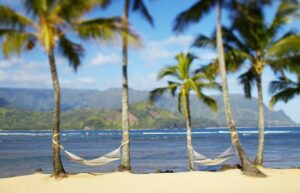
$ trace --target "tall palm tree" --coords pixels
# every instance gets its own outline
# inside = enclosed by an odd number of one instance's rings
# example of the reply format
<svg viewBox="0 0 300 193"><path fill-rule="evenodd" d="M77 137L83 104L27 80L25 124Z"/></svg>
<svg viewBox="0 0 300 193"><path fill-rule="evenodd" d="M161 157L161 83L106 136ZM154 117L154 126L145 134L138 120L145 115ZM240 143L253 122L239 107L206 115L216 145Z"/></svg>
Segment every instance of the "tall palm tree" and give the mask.
<svg viewBox="0 0 300 193"><path fill-rule="evenodd" d="M191 23L195 23L201 20L204 16L206 14L211 11L212 8L216 6L217 8L217 33L216 42L218 53L218 60L219 70L221 75L223 94L224 104L227 121L231 135L231 140L237 152L242 166L243 172L246 175L263 177L265 175L251 163L239 139L232 113L229 95L228 90L227 76L225 62L224 46L223 44L221 22L221 12L223 1L221 0L199 0L192 6L178 15L175 20L174 31L181 32Z"/></svg>
<svg viewBox="0 0 300 193"><path fill-rule="evenodd" d="M190 171L195 170L192 157L193 155L192 151L191 118L190 110L189 95L190 91L193 91L198 95L196 96L213 110L216 111L217 109L217 105L215 100L204 94L202 90L205 88L220 88L220 86L215 82L207 78L207 76L203 73L199 73L195 74L191 72L190 68L192 63L195 58L196 57L189 53L185 54L181 53L176 56L177 64L163 68L159 73L158 78L161 79L167 76L172 78L172 80L168 82L168 86L160 88L155 89L150 92L150 102L152 103L158 97L164 93L169 90L174 97L177 90L179 91L178 96L178 109L181 113L181 107L183 106L186 122L187 136L188 162L188 166Z"/></svg>
<svg viewBox="0 0 300 193"><path fill-rule="evenodd" d="M125 144L122 149L122 154L121 165L119 166L119 170L122 171L130 171L131 169L130 158L130 139L129 132L130 128L129 121L129 115L128 92L128 77L127 73L128 57L128 40L127 36L123 36L122 39L122 64L123 62L122 69L122 141L124 142L128 141L129 142ZM128 29L128 24L130 7L131 7L133 12L138 11L139 11L142 16L153 26L153 20L146 7L143 1L141 0L125 0L125 3L123 11L123 25L125 29Z"/></svg>
<svg viewBox="0 0 300 193"><path fill-rule="evenodd" d="M298 77L297 82L294 81L284 76L279 78L280 79L271 82L269 90L273 95L270 101L270 107L273 107L278 101L282 101L286 103L295 97L295 96L300 95L300 77L298 74Z"/></svg>
<svg viewBox="0 0 300 193"><path fill-rule="evenodd" d="M102 6L106 6L109 1L103 0L76 0L76 4L72 1L46 0L24 0L23 4L28 14L28 17L4 5L0 5L0 25L1 23L0 32L1 38L3 39L2 48L4 55L8 56L15 53L19 54L24 50L31 50L39 43L48 57L54 91L54 100L55 98L53 117L53 142L52 146L53 158L53 177L62 177L66 175L64 168L61 161L59 141L60 121L60 88L55 59L56 50L60 52L63 56L67 58L72 68L77 69L81 63L81 57L84 51L83 47L79 44L72 41L68 36L69 33L75 31L80 37L85 39L96 38L107 40L112 39L115 33L128 34L127 30L124 30L122 26L122 19L117 17L111 18L102 18L87 20L80 19L83 15L97 5Z"/></svg>
<svg viewBox="0 0 300 193"><path fill-rule="evenodd" d="M299 53L294 53L295 49L292 49L291 41L299 41L299 37L290 31L280 36L279 32L282 27L289 21L289 17L293 15L297 10L297 5L283 1L279 6L270 25L267 23L264 15L262 6L255 2L250 2L235 4L236 10L232 18L234 20L231 28L223 27L223 37L225 41L226 55L226 60L229 71L236 71L243 67L247 68L246 72L240 75L239 79L244 88L244 93L247 98L251 98L253 84L256 84L258 96L258 124L259 136L257 152L255 162L256 165L262 166L263 162L264 138L264 111L262 87L262 76L266 66L270 66L275 72L285 67L294 68L297 64L297 60L300 56ZM211 46L215 47L214 37L210 38L200 35L195 41L194 45L200 47L207 46ZM212 63L210 68L217 70L216 63ZM277 51L280 47L280 52Z"/></svg>

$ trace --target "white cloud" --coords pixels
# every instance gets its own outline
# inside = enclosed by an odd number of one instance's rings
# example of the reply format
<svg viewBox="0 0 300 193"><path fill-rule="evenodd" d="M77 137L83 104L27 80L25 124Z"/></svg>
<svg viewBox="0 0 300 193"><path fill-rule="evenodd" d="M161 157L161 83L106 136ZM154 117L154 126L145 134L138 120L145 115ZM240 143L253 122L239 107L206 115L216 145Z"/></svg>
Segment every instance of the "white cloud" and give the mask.
<svg viewBox="0 0 300 193"><path fill-rule="evenodd" d="M93 78L89 77L77 77L73 79L62 79L61 82L61 87L64 88L68 88L79 89L86 88L90 89L95 88L95 87L97 84L97 80Z"/></svg>
<svg viewBox="0 0 300 193"><path fill-rule="evenodd" d="M199 55L199 59L202 60L206 61L210 61L214 60L217 56L217 53L216 53L212 51L204 51L206 52L201 52Z"/></svg>
<svg viewBox="0 0 300 193"><path fill-rule="evenodd" d="M164 86L166 84L165 81L160 80L159 82L157 79L157 73L153 73L146 75L141 74L137 73L129 79L129 87L132 88L139 90L151 90L155 88Z"/></svg>
<svg viewBox="0 0 300 193"><path fill-rule="evenodd" d="M6 69L12 67L14 65L15 65L25 62L20 58L15 57L5 60L0 61L0 69Z"/></svg>
<svg viewBox="0 0 300 193"><path fill-rule="evenodd" d="M98 66L110 64L117 64L121 63L121 56L117 54L105 54L99 53L91 60L90 65L91 66Z"/></svg>
<svg viewBox="0 0 300 193"><path fill-rule="evenodd" d="M34 87L38 88L49 87L51 84L51 78L49 73L45 74L45 68L49 67L48 66L45 62L37 61L26 62L25 60L18 58L12 58L8 60L4 60L0 61L0 64L5 65L6 68L0 71L0 83L2 86L15 87ZM9 65L6 64L8 63Z"/></svg>
<svg viewBox="0 0 300 193"><path fill-rule="evenodd" d="M178 45L184 47L190 46L192 43L194 39L192 36L188 36L181 35L177 36L172 36L166 39L164 42L165 45Z"/></svg>
<svg viewBox="0 0 300 193"><path fill-rule="evenodd" d="M187 52L189 49L193 39L191 36L187 36L181 35L179 36L172 36L166 39L162 40L149 40L145 42L145 46L140 52L140 57L143 62L145 62L146 65L150 65L159 64L164 60L168 59L172 59L180 52Z"/></svg>

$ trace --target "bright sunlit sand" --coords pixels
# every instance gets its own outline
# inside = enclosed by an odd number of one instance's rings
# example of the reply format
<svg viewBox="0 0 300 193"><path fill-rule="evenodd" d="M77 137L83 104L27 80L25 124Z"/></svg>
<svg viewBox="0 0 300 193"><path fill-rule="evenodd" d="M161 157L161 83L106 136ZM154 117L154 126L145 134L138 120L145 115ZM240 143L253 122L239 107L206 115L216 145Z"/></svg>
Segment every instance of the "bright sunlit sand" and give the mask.
<svg viewBox="0 0 300 193"><path fill-rule="evenodd" d="M3 193L85 193L121 193L125 192L132 193L219 193L296 193L300 193L300 169L261 169L269 176L266 178L257 178L247 177L241 174L240 170L236 169L222 172L203 172L199 171L195 172L171 173L157 174L138 174L122 173L92 174L84 173L71 175L67 178L56 180L47 174L35 174L24 176L0 179L0 192Z"/></svg>

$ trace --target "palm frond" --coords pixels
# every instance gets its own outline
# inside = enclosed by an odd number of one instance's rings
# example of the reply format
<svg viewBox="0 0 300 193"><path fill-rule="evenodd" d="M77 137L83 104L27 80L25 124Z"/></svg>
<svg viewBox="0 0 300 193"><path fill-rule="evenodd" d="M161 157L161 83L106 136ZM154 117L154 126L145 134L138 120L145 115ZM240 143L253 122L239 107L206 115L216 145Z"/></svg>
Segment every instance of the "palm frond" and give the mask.
<svg viewBox="0 0 300 193"><path fill-rule="evenodd" d="M107 7L111 2L110 0L74 0L70 1L59 1L55 6L52 11L53 15L57 15L64 19L68 21L73 21L81 17L85 14L87 13L97 6L103 7Z"/></svg>
<svg viewBox="0 0 300 193"><path fill-rule="evenodd" d="M247 98L251 98L252 96L252 88L256 80L256 76L254 72L254 69L250 68L249 70L242 74L238 77L240 85L241 84L242 84L244 91L246 99Z"/></svg>
<svg viewBox="0 0 300 193"><path fill-rule="evenodd" d="M189 86L190 89L191 87L191 91L192 90L196 93L199 98L201 95L200 87L198 87L196 83L193 79L189 78L191 79L187 79L187 82Z"/></svg>
<svg viewBox="0 0 300 193"><path fill-rule="evenodd" d="M123 26L122 22L122 18L118 17L113 17L111 18L101 18L82 21L76 25L74 27L77 32L82 39L93 39L108 40L112 40L113 36L114 38L116 34L123 36L126 36L128 41L136 44L140 44L138 35L134 34L130 29L125 29Z"/></svg>
<svg viewBox="0 0 300 193"><path fill-rule="evenodd" d="M204 35L200 35L198 36L197 36L192 45L193 46L203 48L215 48L216 46L216 39L214 38L210 38Z"/></svg>
<svg viewBox="0 0 300 193"><path fill-rule="evenodd" d="M12 31L7 30L0 30L0 35L2 32L2 36L4 32L5 31L5 33L2 45L2 52L5 57L7 57L10 55L15 54L19 54L24 50L31 50L35 45L36 39L32 34L23 32L17 31L12 30Z"/></svg>
<svg viewBox="0 0 300 193"><path fill-rule="evenodd" d="M238 50L241 50L242 52L249 53L249 49L247 45L243 44L245 43L241 41L238 36L236 36L232 29L228 29L227 27L222 27L222 33L224 42L229 48L229 46Z"/></svg>
<svg viewBox="0 0 300 193"><path fill-rule="evenodd" d="M163 95L166 91L170 90L169 89L168 85L167 87L163 87L154 89L150 91L149 96L149 101L150 105L153 105L155 101L159 99L159 96L160 98L162 94Z"/></svg>
<svg viewBox="0 0 300 193"><path fill-rule="evenodd" d="M18 13L12 9L3 5L0 5L0 25L5 27L14 29L16 27L19 29L21 29L25 27L33 25L33 21L30 19Z"/></svg>
<svg viewBox="0 0 300 193"><path fill-rule="evenodd" d="M207 105L212 111L216 111L218 110L218 106L216 101L212 98L202 93L201 92L201 96L198 98L200 99L204 102L203 103Z"/></svg>
<svg viewBox="0 0 300 193"><path fill-rule="evenodd" d="M182 113L182 92L179 92L178 95L178 100L177 98L178 102L177 100L177 106L179 113Z"/></svg>
<svg viewBox="0 0 300 193"><path fill-rule="evenodd" d="M272 96L271 101L270 99L269 105L272 109L276 103L280 101L282 101L286 103L290 100L294 98L295 96L300 94L300 89L298 88L287 88L283 90L278 92Z"/></svg>
<svg viewBox="0 0 300 193"><path fill-rule="evenodd" d="M247 45L248 49L255 50L260 50L265 49L266 45L268 44L269 38L267 31L267 26L265 23L265 15L264 17L262 6L261 6L256 2L251 3L250 1L245 1L242 3L238 3L237 6L236 11L232 12L233 14L232 18L233 18L232 30L237 33L240 38L244 44L245 45Z"/></svg>
<svg viewBox="0 0 300 193"><path fill-rule="evenodd" d="M225 53L226 70L229 72L235 72L241 68L246 60L253 61L254 59L251 54L252 53L245 52L241 50L235 49L234 49Z"/></svg>
<svg viewBox="0 0 300 193"><path fill-rule="evenodd" d="M169 88L172 96L174 97L176 94L176 92L178 88L180 85L181 84L173 81L168 81Z"/></svg>
<svg viewBox="0 0 300 193"><path fill-rule="evenodd" d="M279 80L275 80L270 83L269 89L269 93L272 94L273 94L280 91L284 90L288 88L296 88L298 87L298 83L295 82L289 79L285 76L282 76L277 79Z"/></svg>
<svg viewBox="0 0 300 193"><path fill-rule="evenodd" d="M216 58L213 62L199 68L194 71L194 75L199 74L197 73L201 73L205 74L205 76L212 80L217 76L219 72L219 68L218 61Z"/></svg>
<svg viewBox="0 0 300 193"><path fill-rule="evenodd" d="M271 58L266 61L275 73L276 72L283 70L287 70L291 72L295 72L300 74L300 62L299 64L300 58L300 53L290 53L290 55L273 59Z"/></svg>
<svg viewBox="0 0 300 193"><path fill-rule="evenodd" d="M198 1L192 6L186 10L180 13L176 18L174 22L174 24L173 31L180 32L184 31L191 23L195 23L202 19L204 15L208 13L215 5L217 1L215 0L200 0L202 1Z"/></svg>
<svg viewBox="0 0 300 193"><path fill-rule="evenodd" d="M133 7L133 11L139 11L142 16L146 19L151 26L155 26L154 25L153 19L144 3L142 0L134 0Z"/></svg>
<svg viewBox="0 0 300 193"><path fill-rule="evenodd" d="M24 0L25 9L26 9L28 13L34 15L32 16L37 17L43 15L45 15L44 16L51 11L57 1L55 0Z"/></svg>
<svg viewBox="0 0 300 193"><path fill-rule="evenodd" d="M178 63L178 71L179 75L182 80L189 78L189 76L190 68L191 64L196 57L196 56L192 55L194 54L188 53L180 53L175 56L177 57L175 57Z"/></svg>
<svg viewBox="0 0 300 193"><path fill-rule="evenodd" d="M58 47L62 55L66 57L68 59L70 66L72 66L76 72L81 62L81 58L83 55L84 51L83 47L79 44L77 44L68 39L66 36L61 36L59 39Z"/></svg>
<svg viewBox="0 0 300 193"><path fill-rule="evenodd" d="M222 91L222 87L221 84L220 84L216 82L196 82L197 86L201 88L208 89L215 89L221 91Z"/></svg>
<svg viewBox="0 0 300 193"><path fill-rule="evenodd" d="M273 21L268 30L268 33L272 36L276 35L279 29L280 29L291 20L291 16L295 14L298 11L299 7L295 2L282 1L277 10L274 18Z"/></svg>
<svg viewBox="0 0 300 193"><path fill-rule="evenodd" d="M167 76L169 76L173 77L177 79L180 79L178 71L178 67L176 66L167 66L162 69L160 71L158 75L158 79L161 79Z"/></svg>
<svg viewBox="0 0 300 193"><path fill-rule="evenodd" d="M197 72L194 72L192 77L190 78L194 81L208 80L211 79L207 76L206 75L205 73L198 71L200 72L195 73Z"/></svg>
<svg viewBox="0 0 300 193"><path fill-rule="evenodd" d="M269 57L274 57L272 56L278 57L282 57L288 54L292 51L300 51L300 46L299 48L300 42L300 35L291 35L281 39L276 42L266 51L266 55Z"/></svg>
<svg viewBox="0 0 300 193"><path fill-rule="evenodd" d="M110 18L102 18L87 20L82 21L76 25L75 24L75 29L78 33L81 38L86 39L102 39L106 40L112 38L115 32L119 33L122 29L122 19L119 17L114 17Z"/></svg>

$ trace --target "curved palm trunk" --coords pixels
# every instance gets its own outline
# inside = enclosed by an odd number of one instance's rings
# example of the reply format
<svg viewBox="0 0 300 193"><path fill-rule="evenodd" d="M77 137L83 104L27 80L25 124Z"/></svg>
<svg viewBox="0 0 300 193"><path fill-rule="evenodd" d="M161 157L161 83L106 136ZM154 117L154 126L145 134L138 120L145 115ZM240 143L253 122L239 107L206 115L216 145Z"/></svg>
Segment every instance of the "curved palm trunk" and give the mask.
<svg viewBox="0 0 300 193"><path fill-rule="evenodd" d="M222 37L221 20L221 6L222 0L218 0L217 11L217 42L219 65L222 83L223 92L224 106L227 121L231 135L231 140L236 150L240 160L242 166L243 172L245 175L254 176L258 176L262 177L265 176L262 172L255 167L250 161L240 142L238 134L236 128L231 109L230 98L229 99L228 88L226 70L223 43Z"/></svg>
<svg viewBox="0 0 300 193"><path fill-rule="evenodd" d="M129 133L129 123L128 92L128 87L127 68L127 64L128 60L127 57L128 43L126 35L122 36L122 63L123 61L122 72L123 77L122 80L122 141L125 142L130 140ZM130 159L130 143L128 143L123 146L122 151L122 156L121 165L119 166L119 170L122 171L129 171L131 170ZM123 14L123 20L124 26L127 31L128 27L129 6L129 0L126 0L124 9Z"/></svg>
<svg viewBox="0 0 300 193"><path fill-rule="evenodd" d="M189 101L189 97L188 92L187 94L186 91L182 93L183 99L184 112L186 121L187 135L187 141L188 159L188 167L190 171L194 171L195 170L193 160L192 144L191 127L191 119L190 112Z"/></svg>
<svg viewBox="0 0 300 193"><path fill-rule="evenodd" d="M52 143L53 161L53 176L56 177L64 177L66 174L62 164L60 152L60 146L57 144L60 144L59 138L60 126L60 89L58 77L56 67L54 55L53 51L52 49L48 55L51 72L53 85L54 91L55 102L53 116L52 125L53 123L53 133L52 137L55 143Z"/></svg>
<svg viewBox="0 0 300 193"><path fill-rule="evenodd" d="M262 84L261 75L258 75L256 79L257 80L258 98L258 110L259 115L258 126L258 147L255 162L256 165L261 166L262 166L263 162L264 141L264 116L263 101L262 88Z"/></svg>

